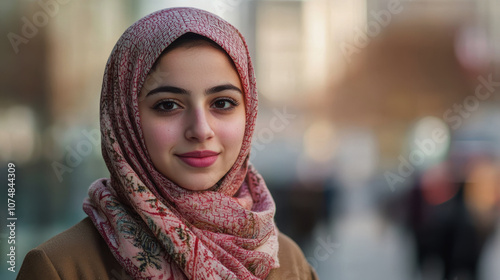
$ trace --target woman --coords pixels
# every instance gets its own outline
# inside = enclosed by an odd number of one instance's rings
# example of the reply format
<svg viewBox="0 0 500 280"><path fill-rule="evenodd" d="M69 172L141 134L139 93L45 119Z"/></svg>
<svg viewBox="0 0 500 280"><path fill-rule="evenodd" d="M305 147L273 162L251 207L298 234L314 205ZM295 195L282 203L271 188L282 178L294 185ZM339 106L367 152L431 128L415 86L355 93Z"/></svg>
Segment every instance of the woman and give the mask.
<svg viewBox="0 0 500 280"><path fill-rule="evenodd" d="M316 279L316 275L295 243L278 231L274 223L274 202L263 180L248 161L257 109L257 95L254 74L247 47L241 34L232 26L216 16L204 11L191 8L174 8L155 12L136 22L119 39L109 59L104 76L101 100L101 127L103 156L110 172L110 179L101 179L92 184L83 207L89 217L75 226L34 249L26 257L19 274L20 279Z"/></svg>

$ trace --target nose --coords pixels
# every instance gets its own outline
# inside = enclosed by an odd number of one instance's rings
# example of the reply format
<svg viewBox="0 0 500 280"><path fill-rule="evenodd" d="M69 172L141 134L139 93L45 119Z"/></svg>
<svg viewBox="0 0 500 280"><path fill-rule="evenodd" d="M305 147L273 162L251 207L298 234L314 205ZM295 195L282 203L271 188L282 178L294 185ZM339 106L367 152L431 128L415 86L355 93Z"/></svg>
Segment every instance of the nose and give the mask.
<svg viewBox="0 0 500 280"><path fill-rule="evenodd" d="M209 122L208 118L210 113L205 111L201 108L195 108L190 113L188 117L188 124L185 131L185 135L186 139L190 140L190 141L203 142L213 137L214 136L214 132Z"/></svg>

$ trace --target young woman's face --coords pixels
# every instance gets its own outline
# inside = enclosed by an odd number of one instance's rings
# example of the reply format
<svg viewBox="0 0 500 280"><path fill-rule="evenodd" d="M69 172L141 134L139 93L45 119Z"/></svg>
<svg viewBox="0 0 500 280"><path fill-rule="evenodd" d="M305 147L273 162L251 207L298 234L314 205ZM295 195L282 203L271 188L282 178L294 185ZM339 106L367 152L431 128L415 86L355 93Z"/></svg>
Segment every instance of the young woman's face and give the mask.
<svg viewBox="0 0 500 280"><path fill-rule="evenodd" d="M179 47L168 52L160 58L155 70L150 72L139 96L139 110L144 138L147 149L155 167L169 179L183 188L191 190L206 190L215 185L231 168L238 156L243 140L245 129L245 109L243 92L239 77L231 62L225 53L209 45L202 44L191 48Z"/></svg>

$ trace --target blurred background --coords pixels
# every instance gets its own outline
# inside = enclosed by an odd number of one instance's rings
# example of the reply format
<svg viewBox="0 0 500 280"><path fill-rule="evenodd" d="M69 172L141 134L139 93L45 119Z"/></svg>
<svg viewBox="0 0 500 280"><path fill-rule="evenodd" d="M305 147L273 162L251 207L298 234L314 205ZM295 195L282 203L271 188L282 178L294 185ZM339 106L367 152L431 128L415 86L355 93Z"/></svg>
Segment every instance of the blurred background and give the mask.
<svg viewBox="0 0 500 280"><path fill-rule="evenodd" d="M105 63L115 43L124 30L138 19L158 9L177 6L193 6L216 13L236 26L246 37L255 65L260 96L260 109L251 160L264 177L277 203L276 220L279 228L297 242L321 279L408 279L489 280L500 278L500 232L498 228L500 204L500 73L500 2L492 0L293 0L136 1L132 0L10 0L0 2L0 134L1 212L0 242L0 279L14 279L16 274L8 271L7 184L7 163L16 164L16 273L27 251L85 218L81 206L89 185L98 178L109 176L100 153L98 124L99 96Z"/></svg>

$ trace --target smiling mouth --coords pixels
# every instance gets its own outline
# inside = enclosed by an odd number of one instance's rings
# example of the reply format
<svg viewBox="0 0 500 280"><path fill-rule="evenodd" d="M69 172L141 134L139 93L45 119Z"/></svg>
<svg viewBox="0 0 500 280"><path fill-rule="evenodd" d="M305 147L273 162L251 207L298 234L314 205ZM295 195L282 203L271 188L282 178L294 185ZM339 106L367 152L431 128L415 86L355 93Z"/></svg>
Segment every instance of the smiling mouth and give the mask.
<svg viewBox="0 0 500 280"><path fill-rule="evenodd" d="M212 151L208 150L204 150L202 151L196 151L175 155L178 157L185 163L192 167L200 168L207 167L212 166L210 165L214 164L218 157L219 153Z"/></svg>

